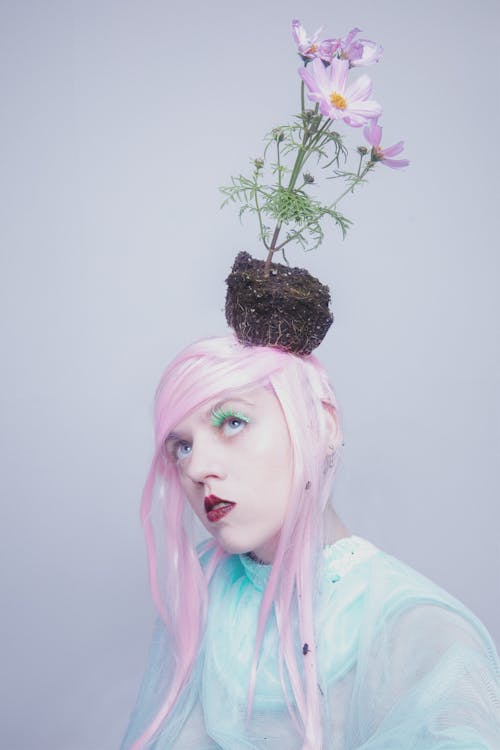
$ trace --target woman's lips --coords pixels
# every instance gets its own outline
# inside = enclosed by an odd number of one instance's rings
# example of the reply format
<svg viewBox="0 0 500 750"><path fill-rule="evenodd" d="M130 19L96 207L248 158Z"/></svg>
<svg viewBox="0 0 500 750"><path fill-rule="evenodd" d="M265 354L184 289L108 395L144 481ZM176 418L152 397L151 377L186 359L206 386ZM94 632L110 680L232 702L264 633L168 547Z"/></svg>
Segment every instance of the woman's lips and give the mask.
<svg viewBox="0 0 500 750"><path fill-rule="evenodd" d="M211 496L205 497L204 506L207 517L210 522L215 523L219 521L231 511L236 504L236 503L219 498L214 495L209 495Z"/></svg>

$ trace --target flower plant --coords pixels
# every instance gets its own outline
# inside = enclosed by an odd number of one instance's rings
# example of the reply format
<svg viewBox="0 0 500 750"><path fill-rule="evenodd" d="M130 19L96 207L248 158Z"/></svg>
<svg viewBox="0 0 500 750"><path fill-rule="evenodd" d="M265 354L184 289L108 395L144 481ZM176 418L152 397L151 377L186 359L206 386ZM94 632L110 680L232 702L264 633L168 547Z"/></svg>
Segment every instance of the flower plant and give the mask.
<svg viewBox="0 0 500 750"><path fill-rule="evenodd" d="M260 238L267 252L264 274L269 275L274 254L280 252L287 263L285 250L290 243L299 243L306 251L318 247L324 239L323 221L330 218L339 227L344 238L352 221L337 209L340 201L362 184L378 163L396 169L408 166L407 159L393 159L403 151L403 141L386 148L381 148L382 128L378 123L382 110L380 104L372 98L372 81L366 74L356 75L353 69L376 64L382 56L382 48L373 41L357 38L361 30L355 27L345 37L321 39L321 28L310 37L300 22L295 18L292 22L292 34L303 64L298 71L300 82L300 110L291 124L275 126L265 137L263 156L252 160L253 170L249 177L241 175L231 178L231 185L220 189L225 196L223 206L231 202L240 204L240 218L247 211L257 216ZM324 203L315 196L321 174L330 179L339 181L342 186L335 198ZM367 144L349 148L337 126L362 129Z"/></svg>

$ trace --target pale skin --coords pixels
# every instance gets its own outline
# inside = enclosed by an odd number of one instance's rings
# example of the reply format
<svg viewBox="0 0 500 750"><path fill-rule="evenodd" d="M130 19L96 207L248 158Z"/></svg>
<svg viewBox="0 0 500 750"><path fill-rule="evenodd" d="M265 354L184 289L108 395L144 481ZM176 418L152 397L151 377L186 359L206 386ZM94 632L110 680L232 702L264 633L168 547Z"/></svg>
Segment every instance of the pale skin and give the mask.
<svg viewBox="0 0 500 750"><path fill-rule="evenodd" d="M179 423L166 439L166 446L169 457L176 463L182 487L193 510L201 522L228 553L235 554L253 553L261 562L272 563L287 508L291 484L291 445L289 432L280 404L272 391L264 387L258 387L232 394L222 401L217 399L195 410ZM325 518L325 543L332 543L350 534L333 509L328 509ZM338 433L338 425L334 413L328 410L333 445ZM206 513L211 507L223 509L224 517L214 519L214 514Z"/></svg>

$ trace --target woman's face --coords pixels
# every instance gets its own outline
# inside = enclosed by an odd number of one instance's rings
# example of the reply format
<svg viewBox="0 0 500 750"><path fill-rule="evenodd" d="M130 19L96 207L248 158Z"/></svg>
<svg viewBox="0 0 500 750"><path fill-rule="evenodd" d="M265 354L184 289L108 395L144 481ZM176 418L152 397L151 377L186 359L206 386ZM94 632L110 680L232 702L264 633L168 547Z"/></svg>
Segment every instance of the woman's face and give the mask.
<svg viewBox="0 0 500 750"><path fill-rule="evenodd" d="M178 424L166 440L168 455L176 464L181 484L192 508L205 527L217 540L226 551L233 554L251 552L265 562L272 562L289 500L292 473L290 436L279 402L272 391L261 387L239 392L233 397L198 408Z"/></svg>

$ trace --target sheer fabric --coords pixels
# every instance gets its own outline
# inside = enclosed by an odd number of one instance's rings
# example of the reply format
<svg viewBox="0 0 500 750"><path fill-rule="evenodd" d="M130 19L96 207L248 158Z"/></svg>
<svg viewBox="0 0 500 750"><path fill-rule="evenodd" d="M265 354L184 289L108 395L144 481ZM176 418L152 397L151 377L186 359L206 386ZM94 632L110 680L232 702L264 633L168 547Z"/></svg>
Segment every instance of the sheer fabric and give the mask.
<svg viewBox="0 0 500 750"><path fill-rule="evenodd" d="M484 626L462 604L420 574L355 535L325 548L315 608L318 670L323 716L323 750L498 750L500 746L500 668L494 646ZM148 747L155 750L302 750L302 740L288 712L279 677L277 628L272 616L266 630L257 675L254 707L250 721L246 723L246 701L259 607L270 569L244 556L233 556L221 561L210 583L210 604L204 642L190 682L168 720ZM127 750L147 726L161 703L173 659L161 624L157 625L142 688L121 750ZM304 644L296 644L302 660Z"/></svg>

